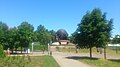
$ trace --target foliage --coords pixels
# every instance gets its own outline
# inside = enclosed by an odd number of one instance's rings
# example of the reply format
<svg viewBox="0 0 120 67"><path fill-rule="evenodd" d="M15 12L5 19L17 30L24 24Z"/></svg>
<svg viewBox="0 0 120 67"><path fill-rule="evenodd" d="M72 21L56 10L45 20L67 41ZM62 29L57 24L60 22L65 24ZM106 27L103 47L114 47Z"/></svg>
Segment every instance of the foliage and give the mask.
<svg viewBox="0 0 120 67"><path fill-rule="evenodd" d="M92 57L92 47L106 47L107 43L109 42L112 28L112 24L113 20L111 19L110 21L106 20L106 13L102 14L101 10L97 8L96 8L91 11L93 12L87 12L83 17L80 24L78 24L78 27L74 36L73 35L73 39L75 39L74 43L75 41L81 49L82 48L90 48L90 57Z"/></svg>
<svg viewBox="0 0 120 67"><path fill-rule="evenodd" d="M49 32L51 35L51 41L54 42L56 41L56 32L54 30L50 30Z"/></svg>
<svg viewBox="0 0 120 67"><path fill-rule="evenodd" d="M49 42L50 44L50 41L54 42L56 40L55 37L56 39L55 35L56 37L56 32L53 30L48 31L44 26L40 25L38 27L36 31L34 31L34 29L33 25L32 25L25 21L26 22L22 22L19 26L11 28L8 27L7 24L6 24L2 22L0 22L0 44L3 45L3 49L6 50L8 49L6 48L10 48L10 49L13 53L13 50L16 50L21 47L21 53L23 48L28 48L30 45L30 43L35 42L39 42L40 44L40 49L43 50L47 50L47 46L46 46Z"/></svg>
<svg viewBox="0 0 120 67"><path fill-rule="evenodd" d="M39 44L34 44L33 48L34 46L34 51L36 51L47 50L48 46L47 48L47 45L41 45L38 43Z"/></svg>
<svg viewBox="0 0 120 67"><path fill-rule="evenodd" d="M34 29L34 27L27 22L22 22L21 25L18 26L18 30L20 41L20 45L24 47L28 47L30 42L31 42L32 33Z"/></svg>
<svg viewBox="0 0 120 67"><path fill-rule="evenodd" d="M22 57L18 56L14 56L12 57L7 57L3 59L0 59L0 63L1 61L0 66L1 67L59 67L59 66L53 58L54 57L48 56L31 56L33 57L29 56L20 56Z"/></svg>
<svg viewBox="0 0 120 67"><path fill-rule="evenodd" d="M75 44L77 44L79 41L78 37L79 37L78 33L77 32L73 32L75 33L72 33L70 37L70 41Z"/></svg>
<svg viewBox="0 0 120 67"><path fill-rule="evenodd" d="M3 47L7 44L6 36L7 34L8 28L7 24L6 24L2 22L0 22L0 44L4 46Z"/></svg>
<svg viewBox="0 0 120 67"><path fill-rule="evenodd" d="M13 48L17 47L19 46L15 43L18 42L17 36L16 32L17 34L17 29L15 27L13 28L8 29L6 36L6 38L7 44L5 48L6 50L9 46L10 49L15 49Z"/></svg>
<svg viewBox="0 0 120 67"><path fill-rule="evenodd" d="M46 46L49 42L50 44L50 41L54 42L56 37L55 38L55 33L57 33L53 30L48 31L44 26L40 25L38 27L36 31L34 31L34 29L33 25L32 25L25 21L26 22L22 22L19 26L11 28L8 27L7 24L6 24L2 22L0 22L0 40L1 46L2 44L5 51L7 48L11 48L9 49L12 50L12 53L15 48L16 50L21 47L21 51L22 53L22 48L27 48L29 47L31 42L39 42L41 46L40 49L44 50L45 49L46 51L47 47Z"/></svg>
<svg viewBox="0 0 120 67"><path fill-rule="evenodd" d="M4 46L0 45L0 58L4 58L5 56L5 52L3 51L3 47Z"/></svg>
<svg viewBox="0 0 120 67"><path fill-rule="evenodd" d="M36 31L37 33L37 38L40 44L43 45L48 45L46 44L50 43L51 39L51 35L52 36L44 26L40 25L39 25Z"/></svg>
<svg viewBox="0 0 120 67"><path fill-rule="evenodd" d="M22 22L18 27L18 32L19 40L19 44L21 48L21 53L22 51L22 47L28 48L30 45L31 40L32 36L32 35L34 28L32 25L27 22Z"/></svg>
<svg viewBox="0 0 120 67"><path fill-rule="evenodd" d="M111 41L111 43L115 44L119 44L120 42L120 35L116 35Z"/></svg>

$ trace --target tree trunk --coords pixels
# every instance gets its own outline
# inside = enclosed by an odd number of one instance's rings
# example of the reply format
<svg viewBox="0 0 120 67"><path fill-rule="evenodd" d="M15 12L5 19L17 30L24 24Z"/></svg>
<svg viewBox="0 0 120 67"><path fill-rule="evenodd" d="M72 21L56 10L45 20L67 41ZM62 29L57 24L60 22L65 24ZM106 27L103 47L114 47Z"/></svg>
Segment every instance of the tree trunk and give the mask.
<svg viewBox="0 0 120 67"><path fill-rule="evenodd" d="M106 59L106 46L104 49L104 59Z"/></svg>
<svg viewBox="0 0 120 67"><path fill-rule="evenodd" d="M13 48L12 50L12 55L13 53Z"/></svg>
<svg viewBox="0 0 120 67"><path fill-rule="evenodd" d="M117 45L116 47L116 54L118 54Z"/></svg>
<svg viewBox="0 0 120 67"><path fill-rule="evenodd" d="M22 53L22 45L21 47L21 55Z"/></svg>
<svg viewBox="0 0 120 67"><path fill-rule="evenodd" d="M28 53L28 46L27 48L27 55Z"/></svg>
<svg viewBox="0 0 120 67"><path fill-rule="evenodd" d="M90 59L92 59L92 48L90 46Z"/></svg>
<svg viewBox="0 0 120 67"><path fill-rule="evenodd" d="M43 53L44 55L44 51L43 49Z"/></svg>
<svg viewBox="0 0 120 67"><path fill-rule="evenodd" d="M97 52L99 52L99 48L97 46Z"/></svg>
<svg viewBox="0 0 120 67"><path fill-rule="evenodd" d="M15 48L15 53L17 53L17 48Z"/></svg>

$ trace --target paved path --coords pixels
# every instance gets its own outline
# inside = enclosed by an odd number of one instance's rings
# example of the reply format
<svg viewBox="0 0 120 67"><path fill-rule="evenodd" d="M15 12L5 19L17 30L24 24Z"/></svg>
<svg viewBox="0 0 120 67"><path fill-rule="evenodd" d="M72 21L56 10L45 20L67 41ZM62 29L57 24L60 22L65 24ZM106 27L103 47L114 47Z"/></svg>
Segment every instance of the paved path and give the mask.
<svg viewBox="0 0 120 67"><path fill-rule="evenodd" d="M57 52L53 52L52 55L57 62L60 66L61 67L93 67L91 66L86 64L79 61L77 61L84 58L88 58L89 57L89 53L79 53L77 54L73 53L69 53ZM29 55L31 56L39 56L48 55L48 52L45 52L44 54L41 52L34 52ZM115 56L107 55L107 59L120 59L120 56ZM93 52L93 57L96 58L103 58L103 54L94 54ZM20 56L18 55L13 55L14 56ZM22 54L21 56L23 56ZM11 55L11 56L12 56L12 55Z"/></svg>
<svg viewBox="0 0 120 67"><path fill-rule="evenodd" d="M73 53L69 53L57 52L53 52L53 56L54 58L60 66L61 67L93 67L79 61L78 60L85 58L89 58L89 53L81 53L77 54ZM93 58L97 58L95 59L100 58L104 58L104 55L102 54L97 54L93 53ZM120 59L120 56L115 56L107 55L107 59L115 59L113 60L118 59L116 60Z"/></svg>
<svg viewBox="0 0 120 67"><path fill-rule="evenodd" d="M71 58L77 55L71 54L72 55L68 54L59 52L53 52L53 56L54 58L60 66L61 67L92 67L79 61Z"/></svg>

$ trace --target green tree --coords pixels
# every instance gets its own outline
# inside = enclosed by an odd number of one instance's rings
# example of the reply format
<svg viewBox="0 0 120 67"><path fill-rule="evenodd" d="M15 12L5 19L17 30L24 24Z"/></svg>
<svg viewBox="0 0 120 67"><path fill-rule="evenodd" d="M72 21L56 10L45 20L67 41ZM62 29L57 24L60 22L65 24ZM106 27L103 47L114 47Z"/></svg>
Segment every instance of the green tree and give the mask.
<svg viewBox="0 0 120 67"><path fill-rule="evenodd" d="M18 34L21 48L21 54L22 52L22 47L27 48L29 47L31 40L32 35L34 28L32 25L27 22L22 22L18 27Z"/></svg>
<svg viewBox="0 0 120 67"><path fill-rule="evenodd" d="M37 36L37 32L35 30L33 33L32 41L34 42L38 42Z"/></svg>
<svg viewBox="0 0 120 67"><path fill-rule="evenodd" d="M51 41L54 42L56 41L56 32L54 30L50 30L49 32L51 35Z"/></svg>
<svg viewBox="0 0 120 67"><path fill-rule="evenodd" d="M18 30L15 26L14 28L9 28L7 32L6 37L7 45L5 47L6 49L9 48L12 50L12 53L15 47L16 49L21 46L19 45L20 43L19 38L18 34L19 36L18 31Z"/></svg>
<svg viewBox="0 0 120 67"><path fill-rule="evenodd" d="M0 22L0 44L4 46L2 47L6 47L5 46L7 43L6 36L8 29L8 28L7 24L6 24L2 22ZM4 49L5 49L6 48L4 48Z"/></svg>
<svg viewBox="0 0 120 67"><path fill-rule="evenodd" d="M112 44L119 44L120 42L120 35L115 35L115 36L111 41Z"/></svg>
<svg viewBox="0 0 120 67"><path fill-rule="evenodd" d="M37 31L37 38L39 42L42 47L43 53L45 49L47 49L46 45L47 47L47 45L51 40L51 35L47 29L43 26L41 25L40 24L37 28L36 33Z"/></svg>
<svg viewBox="0 0 120 67"><path fill-rule="evenodd" d="M77 40L80 40L78 39L79 35L78 37L78 32L73 32L75 33L72 33L70 37L70 41L75 44L79 43L78 42Z"/></svg>
<svg viewBox="0 0 120 67"><path fill-rule="evenodd" d="M3 47L4 46L0 45L0 58L4 58L5 57L5 53L3 49Z"/></svg>
<svg viewBox="0 0 120 67"><path fill-rule="evenodd" d="M16 33L14 28L10 28L7 32L6 36L7 44L7 45L12 51L13 53L13 48L16 46L14 44L16 40L15 39Z"/></svg>
<svg viewBox="0 0 120 67"><path fill-rule="evenodd" d="M78 27L76 33L77 31L76 39L79 39L75 41L79 44L77 45L81 47L79 48L90 48L90 58L92 58L92 47L103 47L105 48L109 40L111 34L112 26L112 20L108 21L107 19L106 21L106 16L105 12L103 15L100 9L96 8L91 12L87 12L83 17L80 24L78 24Z"/></svg>

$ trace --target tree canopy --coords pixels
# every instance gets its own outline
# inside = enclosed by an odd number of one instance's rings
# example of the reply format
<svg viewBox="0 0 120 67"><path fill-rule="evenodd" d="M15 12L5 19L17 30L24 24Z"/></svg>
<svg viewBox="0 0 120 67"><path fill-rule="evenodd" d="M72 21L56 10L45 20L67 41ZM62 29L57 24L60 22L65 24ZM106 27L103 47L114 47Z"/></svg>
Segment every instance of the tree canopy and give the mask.
<svg viewBox="0 0 120 67"><path fill-rule="evenodd" d="M8 27L7 24L6 24L2 22L0 22L0 40L1 46L3 46L5 50L8 48L13 51L15 47L16 49L20 47L21 47L21 51L22 53L22 48L27 48L31 45L29 44L33 42L37 42L39 41L41 45L46 45L51 41L55 41L55 33L54 35L55 31L54 30L48 31L44 26L40 25L38 26L37 30L34 30L34 29L33 25L32 25L25 21L26 22L22 22L19 26L11 28Z"/></svg>
<svg viewBox="0 0 120 67"><path fill-rule="evenodd" d="M108 20L106 18L106 13L104 13L102 14L101 10L98 8L93 9L91 12L87 12L83 17L81 21L82 22L78 24L78 27L76 31L73 35L73 39L75 39L74 43L75 41L80 47L81 48L90 48L90 57L92 57L92 47L106 47L106 46L110 39L112 27L113 25L112 26L113 21L112 19Z"/></svg>
<svg viewBox="0 0 120 67"><path fill-rule="evenodd" d="M114 44L119 44L120 42L120 35L115 35L115 37L111 39L111 43Z"/></svg>
<svg viewBox="0 0 120 67"><path fill-rule="evenodd" d="M36 31L37 33L37 38L40 43L40 44L44 44L45 45L46 44L47 46L48 42L49 44L51 40L51 36L52 36L49 32L44 26L40 25L39 25Z"/></svg>

